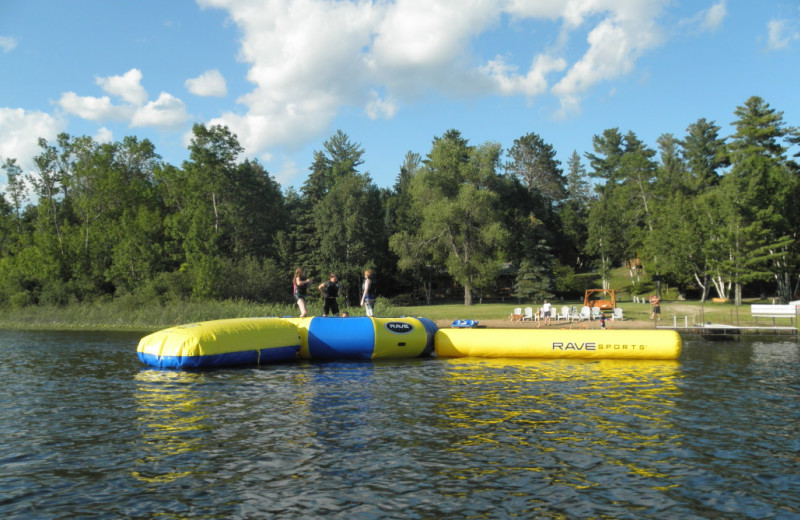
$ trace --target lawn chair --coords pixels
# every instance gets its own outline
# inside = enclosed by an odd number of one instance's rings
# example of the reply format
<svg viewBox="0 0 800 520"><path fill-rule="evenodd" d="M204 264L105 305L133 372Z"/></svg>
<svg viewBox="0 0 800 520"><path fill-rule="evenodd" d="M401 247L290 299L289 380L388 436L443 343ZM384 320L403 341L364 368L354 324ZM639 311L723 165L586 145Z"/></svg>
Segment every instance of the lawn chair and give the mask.
<svg viewBox="0 0 800 520"><path fill-rule="evenodd" d="M601 314L599 307L592 307L591 309L591 313L592 319L599 319Z"/></svg>
<svg viewBox="0 0 800 520"><path fill-rule="evenodd" d="M587 320L591 320L591 309L587 306L583 306L580 312L579 317L580 321Z"/></svg>
<svg viewBox="0 0 800 520"><path fill-rule="evenodd" d="M612 319L615 321L620 320L618 321L623 321L623 309L621 308L614 308L613 310Z"/></svg>
<svg viewBox="0 0 800 520"><path fill-rule="evenodd" d="M524 311L524 314L522 320L523 321L529 320L532 321L534 320L533 311L532 307L526 307Z"/></svg>
<svg viewBox="0 0 800 520"><path fill-rule="evenodd" d="M570 319L570 310L568 306L562 306L560 311L557 315L556 317L557 321L561 321L562 319L565 321L569 321Z"/></svg>

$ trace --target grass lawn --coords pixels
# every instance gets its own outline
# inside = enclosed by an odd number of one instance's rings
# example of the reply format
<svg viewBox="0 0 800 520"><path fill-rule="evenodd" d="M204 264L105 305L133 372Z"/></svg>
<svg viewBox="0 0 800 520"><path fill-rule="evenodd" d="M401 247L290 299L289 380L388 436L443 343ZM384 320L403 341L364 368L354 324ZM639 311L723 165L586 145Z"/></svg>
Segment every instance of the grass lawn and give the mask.
<svg viewBox="0 0 800 520"><path fill-rule="evenodd" d="M690 324L708 322L736 324L754 324L755 320L751 317L749 302L737 308L731 303L706 303L701 305L700 301L661 301L661 321L671 321L675 318L682 325L686 316ZM478 320L499 320L506 319L516 307L531 306L535 311L541 304L529 303L518 304L512 303L492 303L474 304L468 307L462 304L451 303L416 306L394 307L396 315L420 316L435 320L471 319ZM622 308L626 320L649 320L651 309L648 303L618 302L618 307ZM562 305L574 306L579 310L583 305L582 301L556 301L552 302L555 309L560 310Z"/></svg>

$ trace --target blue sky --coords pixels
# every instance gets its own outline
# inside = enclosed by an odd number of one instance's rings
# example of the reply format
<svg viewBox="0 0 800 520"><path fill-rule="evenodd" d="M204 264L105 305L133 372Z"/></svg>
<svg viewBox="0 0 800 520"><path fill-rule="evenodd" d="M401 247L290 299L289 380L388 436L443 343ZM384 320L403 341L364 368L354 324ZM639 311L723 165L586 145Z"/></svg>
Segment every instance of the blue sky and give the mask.
<svg viewBox="0 0 800 520"><path fill-rule="evenodd" d="M152 140L165 161L178 165L186 159L191 123L226 124L237 134L249 157L258 158L284 187L302 185L316 149L339 128L365 149L363 167L382 188L392 186L407 150L426 155L433 138L454 127L474 145L493 140L508 149L515 139L534 131L554 147L563 165L574 150L581 154L592 150L592 137L611 127L633 132L652 148L663 132L683 137L686 127L701 117L718 122L724 135L730 134L734 110L753 94L763 97L792 126L800 126L800 3L796 0L380 0L364 1L272 0L0 0L0 160L12 157L30 169L39 136L52 141L59 132L96 137L99 141L120 140L129 134Z"/></svg>

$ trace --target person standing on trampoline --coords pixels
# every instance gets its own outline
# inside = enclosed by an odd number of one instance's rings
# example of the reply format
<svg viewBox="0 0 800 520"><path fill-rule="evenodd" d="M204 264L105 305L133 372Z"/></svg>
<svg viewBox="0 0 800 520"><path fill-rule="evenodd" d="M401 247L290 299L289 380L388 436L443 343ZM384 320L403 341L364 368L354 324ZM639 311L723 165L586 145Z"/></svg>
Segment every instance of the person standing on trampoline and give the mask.
<svg viewBox="0 0 800 520"><path fill-rule="evenodd" d="M307 276L302 268L298 267L295 272L293 280L293 296L300 310L300 318L307 316L307 309L306 305L307 289L311 282L311 281L303 276Z"/></svg>
<svg viewBox="0 0 800 520"><path fill-rule="evenodd" d="M327 316L331 314L335 316L339 313L339 309L337 301L339 290L338 276L334 273L330 273L329 280L319 285L318 288L322 293L323 297L323 316Z"/></svg>
<svg viewBox="0 0 800 520"><path fill-rule="evenodd" d="M365 271L364 276L363 291L360 305L364 307L365 309L366 316L370 317L373 316L374 309L374 305L376 298L374 278L373 270L369 269Z"/></svg>

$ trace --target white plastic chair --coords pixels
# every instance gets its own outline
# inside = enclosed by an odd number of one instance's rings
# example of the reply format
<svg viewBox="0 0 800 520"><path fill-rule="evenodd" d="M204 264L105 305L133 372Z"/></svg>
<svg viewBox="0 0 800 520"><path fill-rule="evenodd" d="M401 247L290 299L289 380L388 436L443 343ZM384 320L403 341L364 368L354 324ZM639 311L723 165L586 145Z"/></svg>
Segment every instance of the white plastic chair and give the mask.
<svg viewBox="0 0 800 520"><path fill-rule="evenodd" d="M592 307L591 309L591 313L592 319L599 319L601 314L601 312L599 308L597 307Z"/></svg>
<svg viewBox="0 0 800 520"><path fill-rule="evenodd" d="M586 320L590 320L591 318L591 309L587 306L583 306L581 310L579 315L580 321Z"/></svg>
<svg viewBox="0 0 800 520"><path fill-rule="evenodd" d="M524 321L529 320L533 321L534 317L533 315L533 311L532 307L526 307L524 311L524 314L522 320Z"/></svg>
<svg viewBox="0 0 800 520"><path fill-rule="evenodd" d="M570 319L570 310L568 306L562 306L560 312L561 313L558 313L556 317L557 321L561 321L562 319L565 321L569 321Z"/></svg>
<svg viewBox="0 0 800 520"><path fill-rule="evenodd" d="M612 319L615 321L620 320L618 321L623 321L623 309L621 308L614 308L613 310Z"/></svg>

